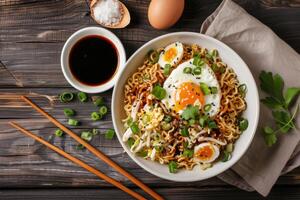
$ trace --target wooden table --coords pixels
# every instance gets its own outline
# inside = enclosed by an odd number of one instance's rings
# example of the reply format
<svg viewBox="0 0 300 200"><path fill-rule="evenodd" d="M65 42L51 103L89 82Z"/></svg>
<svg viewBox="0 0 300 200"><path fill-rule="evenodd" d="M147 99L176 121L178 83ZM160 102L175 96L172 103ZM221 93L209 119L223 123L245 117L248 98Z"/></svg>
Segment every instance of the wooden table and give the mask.
<svg viewBox="0 0 300 200"><path fill-rule="evenodd" d="M63 77L60 67L60 53L65 40L75 31L84 27L98 25L91 19L87 1L58 1L18 0L10 1L0 0L0 189L0 199L67 199L111 199L129 199L127 195L104 182L39 144L28 138L6 124L9 120L13 120L49 140L56 145L103 171L110 176L121 181L129 187L134 187L131 183L86 151L80 151L75 149L77 143L68 137L60 138L52 137L55 127L17 98L19 94L28 94L40 105L62 122L66 122L61 109L66 106L55 100L56 95L63 91L74 91ZM93 139L92 144L108 155L114 160L168 199L249 199L262 199L256 192L248 193L226 184L216 178L194 183L176 183L157 178L139 167L124 152L116 138L111 141L105 139L102 134ZM112 30L122 41L129 56L141 45L155 37L169 32L180 31L193 31L198 32L202 22L219 4L221 0L187 0L185 10L180 22L170 29L162 31L155 30L149 26L147 19L147 7L150 1L136 0L124 1L131 12L132 21L128 28L119 30ZM237 2L249 12L271 28L284 40L293 47L296 51L300 52L300 0L238 0ZM270 195L268 199L300 199L300 168L280 177ZM83 125L74 130L79 132L92 127L97 127L103 132L112 125L110 112L105 119L99 122L90 122L89 115L96 108L90 103L82 103L74 102L67 106L76 108ZM110 104L111 96L111 90L101 95L106 97L107 103Z"/></svg>

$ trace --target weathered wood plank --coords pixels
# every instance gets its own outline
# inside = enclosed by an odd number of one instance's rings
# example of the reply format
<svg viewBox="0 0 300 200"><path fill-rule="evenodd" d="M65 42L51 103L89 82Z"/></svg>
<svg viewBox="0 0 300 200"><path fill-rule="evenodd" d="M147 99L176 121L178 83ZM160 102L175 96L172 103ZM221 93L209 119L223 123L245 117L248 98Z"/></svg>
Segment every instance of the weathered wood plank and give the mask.
<svg viewBox="0 0 300 200"><path fill-rule="evenodd" d="M68 86L61 72L59 60L60 52L64 42L74 31L87 26L93 26L98 25L89 17L89 10L85 1L69 1L0 1L0 39L1 43L0 48L0 59L15 77L25 86L41 86L45 87L54 86ZM123 42L129 56L139 47L145 42L155 37L169 32L180 31L193 31L198 32L202 22L218 5L222 1L218 0L214 1L204 0L200 2L196 1L186 1L186 8L180 22L170 29L162 31L155 30L151 28L147 20L147 7L150 1L143 1L129 0L125 2L132 14L132 22L128 28L120 30L112 30ZM278 7L276 1L270 1L266 5L266 1L240 0L236 1L249 11L249 12L273 29L286 41L299 52L300 48L300 17L299 8L288 9L284 8L285 4ZM300 5L297 1L293 1L293 5ZM5 77L0 72L0 78ZM270 9L274 7L278 8Z"/></svg>
<svg viewBox="0 0 300 200"><path fill-rule="evenodd" d="M201 188L187 187L185 188L175 188L171 189L165 188L159 188L155 190L162 195L167 199L180 200L192 200L196 199L207 200L242 200L264 200L262 199L271 200L300 200L299 187L275 187L272 193L266 198L264 198L256 193L250 193L243 191L237 189L232 187L223 188L211 188L213 187ZM38 200L43 199L62 200L66 199L79 200L95 199L99 200L110 199L123 199L121 200L132 199L120 190L112 189L95 188L93 189L57 189L53 190L37 189L15 190L4 190L0 191L0 195L2 200L14 200L18 199L27 200ZM140 189L135 191L140 192Z"/></svg>

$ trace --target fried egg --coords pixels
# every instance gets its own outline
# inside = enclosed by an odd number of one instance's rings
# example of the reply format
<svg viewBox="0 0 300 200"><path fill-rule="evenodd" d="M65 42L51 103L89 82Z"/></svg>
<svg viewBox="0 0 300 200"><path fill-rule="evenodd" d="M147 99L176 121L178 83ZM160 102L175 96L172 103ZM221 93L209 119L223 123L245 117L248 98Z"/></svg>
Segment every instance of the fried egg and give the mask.
<svg viewBox="0 0 300 200"><path fill-rule="evenodd" d="M166 91L167 95L162 101L167 108L171 109L180 114L183 112L188 105L198 105L200 108L206 105L210 105L210 109L203 112L211 117L217 114L220 108L221 92L219 84L213 71L206 63L201 68L201 73L197 75L193 73L184 73L184 69L187 67L191 68L192 70L197 67L193 63L193 59L191 59L181 64L174 69L164 83L163 87ZM201 90L200 83L204 83L210 88L214 87L216 90L214 94L209 94L205 95L205 92Z"/></svg>
<svg viewBox="0 0 300 200"><path fill-rule="evenodd" d="M161 53L159 57L158 64L163 68L164 68L166 64L171 64L169 65L173 66L180 62L183 56L184 49L183 48L183 44L179 42L176 42L171 44L166 47L165 48Z"/></svg>
<svg viewBox="0 0 300 200"><path fill-rule="evenodd" d="M206 143L202 143L194 147L194 160L203 163L210 163L217 159L219 156L220 155L220 151L218 147L217 146L212 144L208 142L204 142Z"/></svg>

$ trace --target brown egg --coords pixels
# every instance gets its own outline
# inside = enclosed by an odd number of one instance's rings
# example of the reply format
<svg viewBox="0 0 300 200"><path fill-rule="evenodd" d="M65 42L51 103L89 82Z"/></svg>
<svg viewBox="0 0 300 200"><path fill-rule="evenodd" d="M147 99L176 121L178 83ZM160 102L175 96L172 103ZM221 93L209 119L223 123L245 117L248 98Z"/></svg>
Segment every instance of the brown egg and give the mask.
<svg viewBox="0 0 300 200"><path fill-rule="evenodd" d="M184 0L152 0L150 3L148 10L148 19L151 25L152 26L157 29L165 29L170 27L176 23L178 21L182 14L184 9Z"/></svg>

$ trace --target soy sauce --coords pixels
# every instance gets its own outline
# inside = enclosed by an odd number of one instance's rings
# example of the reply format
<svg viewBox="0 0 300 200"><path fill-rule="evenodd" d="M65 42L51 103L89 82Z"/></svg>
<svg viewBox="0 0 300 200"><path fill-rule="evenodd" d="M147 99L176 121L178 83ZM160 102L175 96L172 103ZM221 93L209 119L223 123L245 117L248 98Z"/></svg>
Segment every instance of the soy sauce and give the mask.
<svg viewBox="0 0 300 200"><path fill-rule="evenodd" d="M92 36L87 36L79 40L72 48L70 52L69 59L69 64L71 72L76 79L83 84L91 86L96 86L101 85L109 81L114 75L118 66L118 54L117 50L115 46L109 39L96 35L90 35Z"/></svg>

